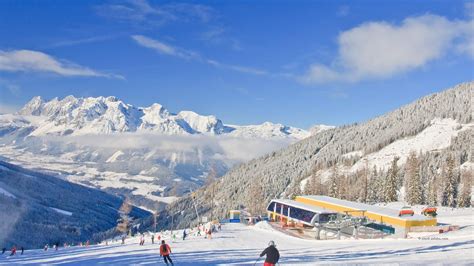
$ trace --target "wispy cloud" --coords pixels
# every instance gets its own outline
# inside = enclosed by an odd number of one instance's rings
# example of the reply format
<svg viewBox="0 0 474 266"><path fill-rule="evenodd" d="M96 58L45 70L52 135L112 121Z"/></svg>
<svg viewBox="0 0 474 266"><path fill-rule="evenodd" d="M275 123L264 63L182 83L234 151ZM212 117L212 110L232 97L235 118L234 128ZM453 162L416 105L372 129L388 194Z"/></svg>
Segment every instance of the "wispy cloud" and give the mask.
<svg viewBox="0 0 474 266"><path fill-rule="evenodd" d="M134 0L130 1L122 2L111 4L101 5L96 7L97 14L107 18L120 20L126 22L144 26L159 27L166 23L173 21L197 21L206 23L212 20L215 16L215 11L210 7L198 4L178 3L159 5L153 5L145 0Z"/></svg>
<svg viewBox="0 0 474 266"><path fill-rule="evenodd" d="M323 83L337 81L350 82L374 78L384 78L423 67L430 62L440 58L451 52L466 53L474 57L474 42L473 21L448 20L444 17L433 15L424 15L405 19L400 25L383 21L366 23L341 33L338 38L338 56L328 65L317 63L312 64L306 73L298 78L303 83Z"/></svg>
<svg viewBox="0 0 474 266"><path fill-rule="evenodd" d="M152 39L142 35L134 35L130 37L137 42L141 46L152 49L162 54L179 57L185 59L191 59L202 60L200 56L197 53L180 48L169 45L158 40Z"/></svg>
<svg viewBox="0 0 474 266"><path fill-rule="evenodd" d="M198 38L206 43L214 45L222 45L230 47L233 50L237 51L241 51L242 49L241 43L235 38L228 36L227 32L229 31L223 26L221 25L213 25L209 27L208 28L208 29L199 34Z"/></svg>
<svg viewBox="0 0 474 266"><path fill-rule="evenodd" d="M115 38L115 36L109 35L107 36L98 36L85 38L72 40L66 40L57 42L52 44L50 47L63 47L74 46L84 44L95 43L110 40L114 38Z"/></svg>
<svg viewBox="0 0 474 266"><path fill-rule="evenodd" d="M123 77L119 75L103 73L98 71L63 60L57 59L47 54L38 51L26 50L20 50L4 51L0 50L0 71L11 72L38 72L53 73L58 75L67 77L71 76L98 77L114 78L123 79Z"/></svg>
<svg viewBox="0 0 474 266"><path fill-rule="evenodd" d="M192 60L202 63L208 64L218 68L231 70L243 73L258 75L265 75L269 73L267 71L255 68L244 66L228 64L223 63L203 56L197 52L170 45L158 40L149 38L145 36L141 35L134 35L130 37L140 45L144 47L149 48L161 54L178 57L183 59Z"/></svg>
<svg viewBox="0 0 474 266"><path fill-rule="evenodd" d="M199 26L198 30L194 29L193 32L195 38L208 44L226 46L233 50L237 51L242 50L242 45L236 38L229 36L227 28L222 24L221 17L217 10L209 6L200 4L180 3L157 4L154 2L143 0L133 0L129 1L122 1L96 6L96 13L100 16L136 27L140 29L153 29L165 27L172 24L183 23L193 24L193 27Z"/></svg>
<svg viewBox="0 0 474 266"><path fill-rule="evenodd" d="M150 133L117 133L119 134L96 135L72 136L50 136L38 137L43 141L47 142L50 147L56 147L52 150L57 151L61 149L59 145L67 145L65 147L70 147L70 145L78 145L82 147L91 147L100 152L101 149L117 149L138 150L141 152L145 149L150 149L162 154L167 155L175 153L187 153L198 150L205 151L203 156L210 156L210 158L220 160L230 165L249 160L289 145L293 141L286 139L277 139L271 140L265 139L245 138L225 136L182 135L166 135ZM34 137L28 141L35 141Z"/></svg>

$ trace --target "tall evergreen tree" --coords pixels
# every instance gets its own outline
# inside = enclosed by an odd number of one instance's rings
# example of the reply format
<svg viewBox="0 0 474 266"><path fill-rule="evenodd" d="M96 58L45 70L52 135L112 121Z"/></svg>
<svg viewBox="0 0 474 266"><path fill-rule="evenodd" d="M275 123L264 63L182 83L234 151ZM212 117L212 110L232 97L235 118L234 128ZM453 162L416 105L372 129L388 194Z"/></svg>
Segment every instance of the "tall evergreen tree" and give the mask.
<svg viewBox="0 0 474 266"><path fill-rule="evenodd" d="M350 197L349 192L349 180L347 176L343 175L338 175L338 178L336 178L338 188L337 197L341 199L345 199L354 200L348 197Z"/></svg>
<svg viewBox="0 0 474 266"><path fill-rule="evenodd" d="M406 202L411 205L422 204L422 192L420 174L420 167L418 159L415 152L411 152L407 160L405 167L406 171L405 172L405 192L406 190L405 198Z"/></svg>
<svg viewBox="0 0 474 266"><path fill-rule="evenodd" d="M260 200L264 198L262 185L260 183L256 182L252 182L249 189L249 211L251 214L256 215L262 214L264 211L262 200Z"/></svg>
<svg viewBox="0 0 474 266"><path fill-rule="evenodd" d="M398 168L397 163L399 159L400 158L395 156L392 161L391 166L388 172L385 184L385 188L384 193L386 202L393 202L398 200L397 197L397 186Z"/></svg>
<svg viewBox="0 0 474 266"><path fill-rule="evenodd" d="M434 206L436 206L438 203L438 186L436 176L432 176L434 177L429 181L428 188L428 198L427 200L429 205Z"/></svg>
<svg viewBox="0 0 474 266"><path fill-rule="evenodd" d="M332 169L333 169L332 172L330 179L329 190L329 196L332 197L339 198L339 190L338 181L339 177L338 174L337 167L335 164Z"/></svg>
<svg viewBox="0 0 474 266"><path fill-rule="evenodd" d="M445 168L443 179L444 190L443 193L443 198L442 205L445 206L456 207L457 203L457 186L458 184L456 175L455 170L455 162L453 156L450 154L447 159L445 164Z"/></svg>
<svg viewBox="0 0 474 266"><path fill-rule="evenodd" d="M378 173L376 166L374 165L371 176L370 177L368 182L367 195L367 202L371 203L375 203L379 201L378 193L378 184L379 180Z"/></svg>
<svg viewBox="0 0 474 266"><path fill-rule="evenodd" d="M460 195L459 193L458 206L461 207L470 207L471 205L471 196L472 176L472 171L470 168L469 170L463 171L462 175L461 190Z"/></svg>

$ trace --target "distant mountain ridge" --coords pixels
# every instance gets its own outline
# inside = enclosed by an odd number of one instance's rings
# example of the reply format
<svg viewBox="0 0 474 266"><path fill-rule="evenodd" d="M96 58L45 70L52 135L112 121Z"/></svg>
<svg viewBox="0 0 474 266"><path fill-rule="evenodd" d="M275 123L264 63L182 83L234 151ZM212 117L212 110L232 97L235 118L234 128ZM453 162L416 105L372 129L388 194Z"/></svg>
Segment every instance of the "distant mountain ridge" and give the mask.
<svg viewBox="0 0 474 266"><path fill-rule="evenodd" d="M68 96L62 99L57 98L47 101L39 97L34 97L17 113L0 115L0 153L8 161L36 171L51 172L67 180L128 197L135 205L151 209L158 209L182 195L203 185L210 172L217 177L221 176L233 166L270 151L279 149L310 135L308 131L285 125L267 122L257 125L248 125L242 126L225 124L213 115L206 116L190 111L171 112L158 103L145 107L137 107L127 104L115 97L99 97L77 98L73 96ZM320 129L325 130L331 127L320 125Z"/></svg>
<svg viewBox="0 0 474 266"><path fill-rule="evenodd" d="M30 134L35 136L50 135L74 135L97 134L106 134L126 132L150 132L171 135L226 135L238 137L265 138L290 138L298 140L310 136L310 132L299 128L266 122L260 125L251 125L241 126L224 124L221 120L212 115L206 116L198 114L192 111L181 111L176 114L170 112L160 104L156 103L148 107L137 107L127 104L115 97L77 98L73 96L68 96L62 99L54 98L48 102L38 96L30 100L17 114L28 116L41 116L47 118Z"/></svg>

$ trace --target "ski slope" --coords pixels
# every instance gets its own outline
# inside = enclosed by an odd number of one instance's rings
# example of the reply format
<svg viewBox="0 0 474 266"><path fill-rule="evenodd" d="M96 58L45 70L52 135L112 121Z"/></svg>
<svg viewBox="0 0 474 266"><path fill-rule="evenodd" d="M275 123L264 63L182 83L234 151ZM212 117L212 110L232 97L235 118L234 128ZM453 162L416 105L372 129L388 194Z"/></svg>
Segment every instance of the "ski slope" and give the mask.
<svg viewBox="0 0 474 266"><path fill-rule="evenodd" d="M375 264L398 263L409 264L413 263L422 264L444 263L456 265L471 264L474 260L474 211L470 209L442 209L439 219L440 223L456 223L461 226L461 230L457 231L410 239L350 240L306 240L292 237L271 229L266 225L248 226L237 224L227 224L223 226L222 231L214 234L211 240L191 235L186 241L180 239L168 242L173 252L172 257L176 265L254 265L259 254L267 245L268 241L274 240L281 255L280 265L350 264ZM157 244L152 245L148 236L144 246L138 246L139 237L127 239L126 245L122 245L118 242L109 243L109 246L101 245L86 247L78 247L62 248L57 251L29 250L25 251L25 255L12 257L1 256L0 265L26 265L51 264L78 265L149 265L153 264L164 265L159 255ZM261 265L264 259L259 259L257 265ZM182 231L178 231L177 235L181 237ZM169 235L165 235L165 239L169 240Z"/></svg>

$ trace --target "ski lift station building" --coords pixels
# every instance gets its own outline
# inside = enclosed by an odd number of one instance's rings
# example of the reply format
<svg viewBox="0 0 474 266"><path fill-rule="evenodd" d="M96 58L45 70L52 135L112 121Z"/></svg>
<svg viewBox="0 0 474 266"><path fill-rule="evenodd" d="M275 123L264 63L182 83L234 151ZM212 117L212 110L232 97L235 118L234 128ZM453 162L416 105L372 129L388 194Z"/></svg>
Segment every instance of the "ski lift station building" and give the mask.
<svg viewBox="0 0 474 266"><path fill-rule="evenodd" d="M384 225L389 225L395 229L394 234L397 236L406 236L412 227L436 226L437 222L436 218L415 214L412 216L399 216L399 212L398 210L349 201L326 196L308 196L296 196L295 201L306 206L312 206L329 212L329 211L349 214L356 217L364 217L377 223Z"/></svg>
<svg viewBox="0 0 474 266"><path fill-rule="evenodd" d="M273 199L267 207L267 211L270 219L276 221L278 220L285 223L291 221L297 221L301 224L309 226L314 226L314 223L321 223L328 222L331 218L331 216L337 216L337 212L329 210L312 205L287 199Z"/></svg>

